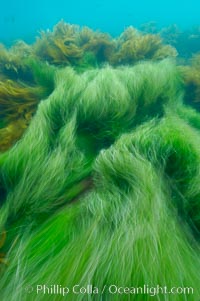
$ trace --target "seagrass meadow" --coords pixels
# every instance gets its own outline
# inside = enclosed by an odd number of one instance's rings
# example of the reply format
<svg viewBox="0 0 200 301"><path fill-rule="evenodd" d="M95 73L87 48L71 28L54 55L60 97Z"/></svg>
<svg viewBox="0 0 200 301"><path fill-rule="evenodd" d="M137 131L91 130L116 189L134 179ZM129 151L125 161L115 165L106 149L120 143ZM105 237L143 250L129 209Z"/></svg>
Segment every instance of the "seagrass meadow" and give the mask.
<svg viewBox="0 0 200 301"><path fill-rule="evenodd" d="M192 57L180 59L175 48L164 42L159 34L147 34L130 27L119 37L114 39L105 34L85 28L81 29L61 22L55 27L53 32L43 33L32 46L20 41L9 49L2 45L0 51L0 250L0 289L2 301L69 300L76 301L200 301L200 114L199 109L200 97L200 59L197 53ZM167 287L169 293L152 290L158 287ZM150 289L137 293L132 288L145 287ZM114 286L128 289L113 294ZM180 288L175 294L169 291L173 288Z"/></svg>

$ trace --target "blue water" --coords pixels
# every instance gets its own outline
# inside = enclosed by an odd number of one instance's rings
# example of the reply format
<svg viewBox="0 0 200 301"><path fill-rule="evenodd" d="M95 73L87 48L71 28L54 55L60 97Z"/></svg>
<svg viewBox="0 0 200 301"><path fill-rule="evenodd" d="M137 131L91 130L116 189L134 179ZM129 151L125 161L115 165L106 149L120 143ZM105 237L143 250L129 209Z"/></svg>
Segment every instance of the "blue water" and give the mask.
<svg viewBox="0 0 200 301"><path fill-rule="evenodd" d="M121 1L107 0L89 0L85 1L77 0L58 0L54 1L48 0L1 0L0 21L0 41L8 44L18 39L23 39L28 42L32 42L39 33L40 30L52 29L55 24L62 19L67 22L80 25L86 25L94 29L98 29L105 32L108 32L113 35L117 35L124 30L127 26L132 25L137 27L143 23L150 21L155 21L161 27L176 23L181 28L186 28L195 25L200 25L200 0L169 0L165 2L160 0L154 0L150 1L146 0L142 1L120 0Z"/></svg>

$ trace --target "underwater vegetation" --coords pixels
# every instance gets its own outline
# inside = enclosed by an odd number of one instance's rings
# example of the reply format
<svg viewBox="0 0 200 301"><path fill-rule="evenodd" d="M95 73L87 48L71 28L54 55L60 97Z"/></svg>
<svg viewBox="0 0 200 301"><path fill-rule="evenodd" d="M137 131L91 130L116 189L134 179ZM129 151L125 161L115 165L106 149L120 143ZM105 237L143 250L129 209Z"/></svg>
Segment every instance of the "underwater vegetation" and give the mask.
<svg viewBox="0 0 200 301"><path fill-rule="evenodd" d="M52 91L54 87L54 83L53 76L54 70L46 65L39 62L30 60L23 64L23 72L14 62L10 60L9 71L4 73L6 75L1 77L0 86L0 151L5 151L11 146L20 138L27 127L33 114L35 113L39 101L49 95ZM28 83L24 82L24 78L25 74L30 74L29 78ZM4 69L0 68L1 72L3 73Z"/></svg>
<svg viewBox="0 0 200 301"><path fill-rule="evenodd" d="M29 45L20 40L9 49L6 49L4 45L0 45L0 78L7 76L17 79L32 80L32 75L29 66L26 64L27 58L31 58L47 62L50 64L61 67L66 66L71 66L76 67L83 71L89 67L98 67L105 63L115 65L134 64L142 60L158 60L170 57L177 57L183 60L189 59L194 54L200 52L200 28L197 26L189 30L181 31L176 24L159 30L154 22L147 23L140 26L140 30L131 26L127 28L117 37L113 38L109 34L93 30L87 27L82 27L61 21L54 26L53 30L41 31L34 44ZM86 63L88 58L88 66Z"/></svg>
<svg viewBox="0 0 200 301"><path fill-rule="evenodd" d="M191 28L182 30L177 24L173 24L166 27L159 28L157 23L152 21L153 22L148 22L141 25L139 28L142 33L149 34L154 34L158 35L162 38L163 42L164 43L173 46L177 51L180 59L183 60L187 60L191 58L192 56L200 51L200 26L194 26Z"/></svg>
<svg viewBox="0 0 200 301"><path fill-rule="evenodd" d="M130 27L123 32L116 42L117 46L117 50L112 59L112 63L117 64L133 64L139 61L144 60L157 60L169 57L176 57L177 53L176 49L169 45L163 45L162 39L159 35L151 34L143 34L134 28Z"/></svg>
<svg viewBox="0 0 200 301"><path fill-rule="evenodd" d="M82 49L83 53L92 53L94 57L95 57L98 64L100 64L104 62L110 62L111 57L115 49L116 45L115 46L115 41L107 34L99 32L96 32L87 27L83 27L82 29L77 36L77 42L79 46Z"/></svg>
<svg viewBox="0 0 200 301"><path fill-rule="evenodd" d="M26 58L31 57L32 49L31 51L31 46L22 41L18 41L18 42L8 49L2 44L0 44L0 80L8 79L28 81L32 81L33 79L32 72L30 68L26 63Z"/></svg>
<svg viewBox="0 0 200 301"><path fill-rule="evenodd" d="M99 32L95 32L87 27L80 28L79 26L67 24L61 21L54 27L53 31L41 32L41 37L37 39L35 44L33 46L33 54L39 58L47 61L51 64L64 66L69 65L80 66L85 55L85 53L91 53L96 59L97 65L107 62L114 65L125 64L132 64L143 59L152 59L156 60L168 57L173 57L177 55L177 53L175 49L169 45L164 45L161 38L157 35L144 34L132 27L128 28L117 38L113 38L107 34Z"/></svg>
<svg viewBox="0 0 200 301"><path fill-rule="evenodd" d="M191 29L186 30L182 30L178 28L178 26L174 24L168 27L164 28L160 31L160 34L163 39L165 43L169 43L171 45L176 48L181 58L182 57L183 57L187 59L191 57L194 54L200 51L200 26L196 26Z"/></svg>
<svg viewBox="0 0 200 301"><path fill-rule="evenodd" d="M34 54L41 59L45 60L52 64L59 65L68 65L80 59L82 55L82 52L76 44L75 41L76 30L76 26L70 25L61 22L54 28L53 32L47 31L49 32L41 32L41 37L37 39L36 43L33 47Z"/></svg>
<svg viewBox="0 0 200 301"><path fill-rule="evenodd" d="M86 53L92 53L96 60L96 61L100 63L108 60L109 57L114 48L114 43L108 35L100 32L95 32L90 29L86 27L81 28L75 25L68 24L61 21L54 27L53 31L41 32L41 37L37 39L35 44L33 46L33 51L34 55L41 59L49 62L50 64L66 66L67 65L75 65L73 66L81 65Z"/></svg>
<svg viewBox="0 0 200 301"><path fill-rule="evenodd" d="M118 38L113 38L107 34L93 31L87 27L80 28L79 26L69 24L61 21L54 27L53 31L42 32L33 45L29 45L22 41L17 41L13 46L8 49L4 45L0 44L0 140L0 151L4 151L10 148L23 134L37 108L38 103L49 95L53 91L54 87L53 79L55 70L52 65L59 67L68 66L73 66L77 71L82 72L90 68L102 67L106 63L116 66L134 64L142 60L159 60L168 57L174 57L177 55L176 50L169 45L164 45L160 37L155 34L143 34L132 27L127 28Z"/></svg>
<svg viewBox="0 0 200 301"><path fill-rule="evenodd" d="M120 36L113 38L108 34L60 21L51 31L43 32L31 46L20 40L10 48L0 45L0 280L1 301L63 300L63 294L36 293L37 285L57 285L71 288L67 297L71 301L149 301L153 299L159 301L199 301L200 257L200 111L200 50L181 52L178 40L181 34L175 26L159 31L154 23L144 25L140 30L130 26ZM143 287L145 283L150 287L191 287L194 293L178 294L148 294L111 294L108 289L113 284L126 287ZM77 284L84 288L91 284L101 290L106 286L104 294L72 294L72 287ZM24 291L31 286L33 291Z"/></svg>
<svg viewBox="0 0 200 301"><path fill-rule="evenodd" d="M0 287L2 300L19 301L44 300L63 300L63 294L37 293L36 288L38 284L50 286L56 284L71 289L66 298L72 301L100 301L151 300L172 301L171 295L161 293L153 297L147 294L128 295L112 294L106 288L103 294L72 294L72 288L76 284L85 287L90 283L101 290L113 284L126 287L152 286L183 287L193 287L193 294L173 294L173 300L197 301L200 294L199 282L200 272L199 244L200 224L200 187L199 183L200 167L200 113L183 103L184 94L181 73L173 61L166 59L158 62L142 62L133 66L114 67L108 66L78 72L71 67L59 68L54 69L54 88L50 95L37 106L37 110L22 138L11 148L0 155L0 225L1 239L1 276ZM34 289L29 293L25 292L27 285Z"/></svg>
<svg viewBox="0 0 200 301"><path fill-rule="evenodd" d="M190 61L190 65L180 67L181 71L182 71L185 87L185 102L191 105L197 109L198 110L200 110L200 54L197 54L192 57Z"/></svg>
<svg viewBox="0 0 200 301"><path fill-rule="evenodd" d="M73 66L78 70L83 71L91 67L100 67L107 63L116 66L134 64L142 60L155 60L155 61L169 57L178 57L181 62L189 58L200 50L199 47L199 27L183 32L175 25L160 29L157 28L153 22L142 25L139 30L131 26L125 29L123 33L117 37L113 38L109 34L98 31L94 31L87 27L82 27L61 21L54 26L53 30L41 31L40 35L32 45L27 45L24 41L19 41L8 50L2 44L0 47L0 78L11 77L16 80L33 81L32 71L27 64L27 58L35 59L44 62L48 62L49 64L61 67L66 66Z"/></svg>
<svg viewBox="0 0 200 301"><path fill-rule="evenodd" d="M11 80L7 80L0 83L0 117L1 121L0 136L0 150L2 151L8 148L20 138L24 130L28 125L33 113L36 111L36 108L39 101L39 89L37 88L29 87L21 84L17 84Z"/></svg>

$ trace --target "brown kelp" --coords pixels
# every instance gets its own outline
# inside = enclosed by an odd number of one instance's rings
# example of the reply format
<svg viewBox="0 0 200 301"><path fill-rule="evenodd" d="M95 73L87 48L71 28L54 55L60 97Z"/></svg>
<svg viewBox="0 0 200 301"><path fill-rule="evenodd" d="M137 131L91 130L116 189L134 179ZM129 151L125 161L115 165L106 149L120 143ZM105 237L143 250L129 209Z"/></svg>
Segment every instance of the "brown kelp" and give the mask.
<svg viewBox="0 0 200 301"><path fill-rule="evenodd" d="M87 52L92 53L96 58L99 63L109 60L110 53L114 48L114 43L109 35L100 32L96 32L92 30L87 27L80 28L79 26L69 24L61 21L54 27L53 31L41 32L41 35L33 46L33 51L35 55L39 58L47 61L52 64L65 66L66 65L78 65L82 63L82 59Z"/></svg>
<svg viewBox="0 0 200 301"><path fill-rule="evenodd" d="M9 79L18 80L29 81L33 80L32 73L29 67L26 63L27 58L32 56L32 49L30 45L28 45L22 41L18 41L18 42L8 49L3 45L1 43L0 48L0 80Z"/></svg>
<svg viewBox="0 0 200 301"><path fill-rule="evenodd" d="M178 55L180 62L191 57L191 55L200 51L199 46L200 32L199 27L184 31L179 29L175 24L165 28L158 29L154 23L144 24L139 30L131 26L125 29L123 33L119 36L114 38L108 34L99 31L95 31L87 27L82 27L61 21L54 26L53 30L41 31L40 35L32 45L28 45L22 41L19 41L8 50L1 44L0 51L1 56L0 60L1 78L5 76L11 77L17 79L19 76L25 80L31 79L31 71L25 63L27 57L41 60L57 66L74 66L80 69L87 69L87 58L89 66L91 63L93 67L100 66L107 62L112 65L134 64L142 60L157 60L169 57L174 57Z"/></svg>
<svg viewBox="0 0 200 301"><path fill-rule="evenodd" d="M49 95L53 89L54 84L53 79L53 69L44 64L33 60L34 61L28 61L23 65L27 67L26 70L31 70L30 74L32 78L31 83L27 84L26 82L16 81L6 78L0 81L0 151L3 151L7 149L17 141L21 136L28 125L32 116L35 112L38 104L41 99ZM21 77L17 68L16 70L18 77Z"/></svg>
<svg viewBox="0 0 200 301"><path fill-rule="evenodd" d="M72 64L78 60L82 57L82 51L76 44L77 27L73 25L67 24L61 21L54 27L53 32L49 31L45 32L41 32L41 37L37 39L37 40L33 47L34 54L39 58L53 64L58 65L63 65L63 66Z"/></svg>
<svg viewBox="0 0 200 301"><path fill-rule="evenodd" d="M181 29L175 24L174 24L164 28L162 28L159 33L163 39L165 43L169 43L171 45L176 48L180 56L181 57L187 59L191 58L193 54L199 53L200 49L200 26L195 26L190 29L184 29L186 30Z"/></svg>
<svg viewBox="0 0 200 301"><path fill-rule="evenodd" d="M172 24L166 27L159 28L157 23L152 21L153 22L148 22L141 25L139 28L143 34L155 34L159 35L162 39L164 44L170 45L172 46L177 50L180 61L189 59L193 56L191 55L197 54L200 50L200 26L197 25L190 28L186 28L186 29L181 28L176 24Z"/></svg>
<svg viewBox="0 0 200 301"><path fill-rule="evenodd" d="M139 61L144 60L157 60L162 59L168 57L174 57L178 54L175 49L169 45L163 45L161 37L159 35L151 34L143 34L134 28L130 27L125 30L117 40L117 50L112 59L112 63L117 64L133 64Z"/></svg>
<svg viewBox="0 0 200 301"><path fill-rule="evenodd" d="M54 27L52 31L41 32L41 35L33 46L33 52L36 57L47 61L51 64L65 66L67 65L80 66L85 53L92 53L95 58L97 63L100 64L107 62L114 65L127 64L133 64L143 59L150 60L157 60L169 57L173 57L177 55L176 49L171 46L163 44L163 42L160 36L155 34L145 34L132 27L127 28L119 37L114 39L110 35L103 33L94 31L86 27L81 28L77 26L65 23L61 21Z"/></svg>
<svg viewBox="0 0 200 301"><path fill-rule="evenodd" d="M197 54L192 57L190 61L190 65L180 67L181 71L182 71L185 88L185 101L186 103L191 105L197 109L200 110L200 54Z"/></svg>
<svg viewBox="0 0 200 301"><path fill-rule="evenodd" d="M80 31L77 37L77 42L79 46L80 47L81 47L84 53L86 52L92 53L95 57L96 59L99 64L103 62L110 62L111 57L113 54L115 50L116 45L115 44L115 40L111 38L108 34L93 31L87 27L83 27Z"/></svg>

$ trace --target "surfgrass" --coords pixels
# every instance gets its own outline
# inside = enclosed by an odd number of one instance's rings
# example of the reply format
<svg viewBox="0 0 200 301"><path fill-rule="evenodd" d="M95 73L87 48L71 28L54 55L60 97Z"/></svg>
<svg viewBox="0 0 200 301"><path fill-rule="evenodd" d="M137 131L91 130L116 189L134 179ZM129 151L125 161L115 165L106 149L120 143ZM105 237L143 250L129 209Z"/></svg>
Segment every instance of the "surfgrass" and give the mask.
<svg viewBox="0 0 200 301"><path fill-rule="evenodd" d="M69 294L66 298L73 301L152 300L197 300L200 293L199 286L200 267L199 250L200 213L199 197L200 143L199 127L200 117L198 113L182 104L182 83L176 67L171 61L165 60L159 63L141 63L133 67L112 68L108 66L78 74L71 68L59 70L55 76L55 89L51 95L40 103L36 114L22 139L9 151L0 156L0 180L4 195L1 199L0 227L7 230L7 238L3 247L9 264L2 268L0 285L3 300L63 300L63 295L36 294L36 285L62 285L71 288L75 285L86 286L90 283L101 290L106 284L106 289L103 294ZM157 286L178 287L193 287L194 294L180 295L160 294L153 297L148 294L138 295L112 294L107 291L110 285L129 287ZM33 286L34 291L30 293L24 292L28 285Z"/></svg>

